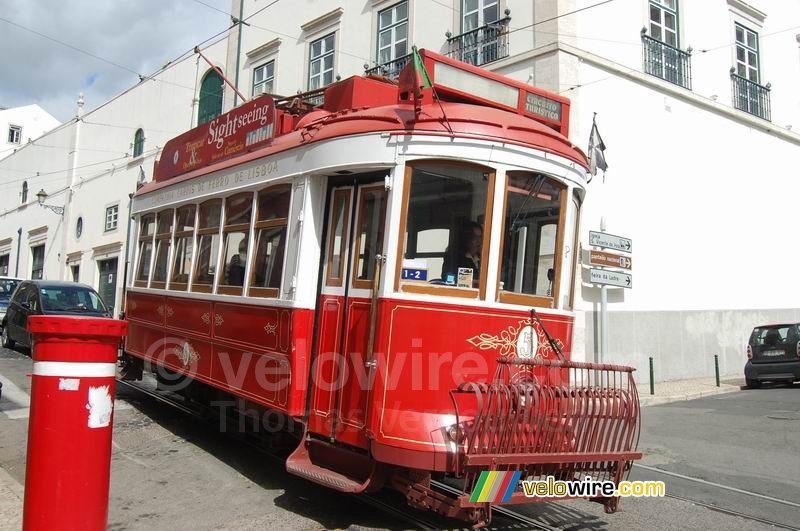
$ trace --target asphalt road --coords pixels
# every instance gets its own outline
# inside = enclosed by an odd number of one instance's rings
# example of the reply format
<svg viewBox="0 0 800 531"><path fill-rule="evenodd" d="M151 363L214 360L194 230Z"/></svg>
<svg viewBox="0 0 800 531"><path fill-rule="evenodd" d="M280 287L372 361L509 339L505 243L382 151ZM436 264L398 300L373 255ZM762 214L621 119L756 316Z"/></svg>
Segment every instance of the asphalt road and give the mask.
<svg viewBox="0 0 800 531"><path fill-rule="evenodd" d="M631 479L657 479L666 482L667 498L621 500L622 512L606 515L600 505L584 501L534 504L518 510L552 526L573 530L696 529L704 531L735 529L773 529L765 520L793 528L800 526L800 401L800 385L734 393L692 401L644 408L640 447L646 456L632 472ZM351 497L335 493L287 474L280 463L270 462L247 446L203 422L120 388L115 415L109 529L333 529L398 529L409 525ZM0 377L5 385L0 403L0 467L21 484L24 480L30 359L26 354L0 349ZM495 520L498 529L511 528L500 517ZM742 513L750 518L733 515L728 512Z"/></svg>

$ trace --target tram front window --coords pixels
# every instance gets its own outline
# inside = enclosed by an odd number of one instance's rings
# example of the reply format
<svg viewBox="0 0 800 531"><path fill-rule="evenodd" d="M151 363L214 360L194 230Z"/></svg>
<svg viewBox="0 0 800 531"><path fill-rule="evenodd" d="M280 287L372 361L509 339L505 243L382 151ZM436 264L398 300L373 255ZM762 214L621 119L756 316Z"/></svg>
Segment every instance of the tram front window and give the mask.
<svg viewBox="0 0 800 531"><path fill-rule="evenodd" d="M502 262L500 282L500 299L509 302L526 302L514 298L512 294L526 295L533 298L527 302L539 305L552 306L558 273L559 227L563 221L562 188L554 181L540 174L509 174L506 189Z"/></svg>
<svg viewBox="0 0 800 531"><path fill-rule="evenodd" d="M431 164L415 166L412 171L408 202L404 250L400 278L401 285L405 291L419 291L422 286L436 290L442 287L476 289L481 288L488 246L482 234L489 229L485 224L494 175L482 169L464 166Z"/></svg>

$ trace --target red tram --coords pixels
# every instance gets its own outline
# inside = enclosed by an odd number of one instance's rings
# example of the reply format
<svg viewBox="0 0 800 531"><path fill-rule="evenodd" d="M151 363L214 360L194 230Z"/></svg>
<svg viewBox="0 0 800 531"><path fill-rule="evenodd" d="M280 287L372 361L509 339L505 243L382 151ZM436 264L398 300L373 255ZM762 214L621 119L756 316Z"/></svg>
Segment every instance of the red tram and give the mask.
<svg viewBox="0 0 800 531"><path fill-rule="evenodd" d="M333 84L315 96L325 102L310 106L307 95L277 101L263 95L167 143L156 166L154 181L140 188L133 200L136 246L126 295L127 357L134 368L145 360L190 382L185 391L207 399L224 393L294 421L302 440L287 462L287 471L341 491L360 492L390 486L403 492L411 505L479 523L489 522L492 503L469 501L482 470L520 470L522 478L607 479L620 482L638 455L639 403L630 368L571 362L580 207L585 193L586 156L568 141L569 100L425 50L420 53L434 86L419 91L383 78L354 77ZM432 479L458 478L461 495L445 494ZM536 502L517 489L507 503ZM603 498L607 511L616 510L617 499ZM403 76L413 76L413 61Z"/></svg>

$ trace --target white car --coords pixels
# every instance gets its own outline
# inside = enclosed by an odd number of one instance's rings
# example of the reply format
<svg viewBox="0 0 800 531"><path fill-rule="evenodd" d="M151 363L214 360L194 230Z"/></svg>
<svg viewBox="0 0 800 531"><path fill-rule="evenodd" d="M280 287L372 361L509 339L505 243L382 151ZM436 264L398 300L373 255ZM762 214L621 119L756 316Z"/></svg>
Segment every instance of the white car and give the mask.
<svg viewBox="0 0 800 531"><path fill-rule="evenodd" d="M17 285L21 283L23 279L5 276L0 276L0 328L2 328L2 324L9 304L10 299Z"/></svg>

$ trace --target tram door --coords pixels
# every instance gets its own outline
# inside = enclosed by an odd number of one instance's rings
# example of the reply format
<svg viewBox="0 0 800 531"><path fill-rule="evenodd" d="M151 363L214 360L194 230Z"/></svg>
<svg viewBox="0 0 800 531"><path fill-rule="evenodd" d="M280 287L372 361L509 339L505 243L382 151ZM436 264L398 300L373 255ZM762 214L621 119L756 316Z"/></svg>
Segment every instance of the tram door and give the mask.
<svg viewBox="0 0 800 531"><path fill-rule="evenodd" d="M372 366L367 352L373 312L377 312L377 299L373 300L372 295L375 287L376 255L382 254L387 196L382 180L379 185L370 184L335 187L330 189L327 234L322 253L322 284L318 309L317 337L309 421L309 431L355 446L366 447L365 426Z"/></svg>

